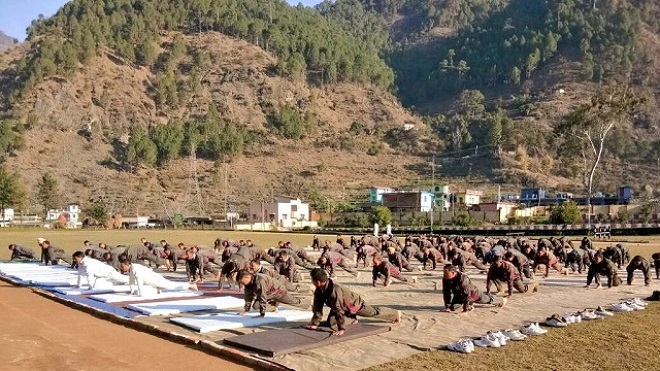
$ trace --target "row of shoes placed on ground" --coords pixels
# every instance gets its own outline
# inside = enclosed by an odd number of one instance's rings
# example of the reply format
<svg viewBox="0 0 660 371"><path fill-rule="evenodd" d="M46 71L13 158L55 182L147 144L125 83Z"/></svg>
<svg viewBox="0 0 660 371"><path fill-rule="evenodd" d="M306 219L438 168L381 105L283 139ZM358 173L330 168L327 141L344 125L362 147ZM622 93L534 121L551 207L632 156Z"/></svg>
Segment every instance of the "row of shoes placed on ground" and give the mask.
<svg viewBox="0 0 660 371"><path fill-rule="evenodd" d="M633 298L635 299L628 300L620 303L616 303L612 304L612 310L616 312L624 312L637 311L644 310L648 304L638 298Z"/></svg>
<svg viewBox="0 0 660 371"><path fill-rule="evenodd" d="M546 334L547 330L541 328L539 323L533 322L525 325L521 328L521 331L509 329L494 332L490 331L483 337L475 339L468 338L464 338L454 343L449 344L447 348L450 350L463 353L469 353L474 352L475 346L498 348L507 344L508 340L521 341L530 336L536 336ZM614 314L600 306L595 309L588 309L574 313L566 313L562 316L555 314L550 317L546 320L545 325L552 327L566 327L568 324L579 323L583 321L601 319L605 317L613 316ZM624 302L612 304L612 311L624 311L643 310L647 304L638 298L635 298Z"/></svg>
<svg viewBox="0 0 660 371"><path fill-rule="evenodd" d="M454 343L448 344L448 349L454 351L464 353L472 353L475 349L475 345L481 347L491 347L498 348L507 344L508 341L522 341L528 337L520 331L511 329L506 329L499 331L489 331L485 336L476 339L464 338Z"/></svg>
<svg viewBox="0 0 660 371"><path fill-rule="evenodd" d="M568 326L570 324L579 323L583 321L602 319L605 317L613 316L613 314L600 306L595 309L586 309L583 311L579 311L575 313L566 313L562 315L554 314L550 317L547 318L544 324L547 326L556 328Z"/></svg>

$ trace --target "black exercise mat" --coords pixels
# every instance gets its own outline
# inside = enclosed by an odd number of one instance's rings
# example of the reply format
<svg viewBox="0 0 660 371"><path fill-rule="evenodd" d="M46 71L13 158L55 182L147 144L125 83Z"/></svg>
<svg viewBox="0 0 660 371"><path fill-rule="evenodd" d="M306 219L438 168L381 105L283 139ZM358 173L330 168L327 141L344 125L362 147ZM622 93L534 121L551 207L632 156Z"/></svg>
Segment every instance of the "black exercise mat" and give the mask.
<svg viewBox="0 0 660 371"><path fill-rule="evenodd" d="M354 325L348 325L344 334L340 336L331 336L330 328L320 328L316 330L311 330L299 328L271 330L236 336L222 340L224 344L272 357L319 347L378 334L390 331L392 327L386 326L377 326L358 323Z"/></svg>

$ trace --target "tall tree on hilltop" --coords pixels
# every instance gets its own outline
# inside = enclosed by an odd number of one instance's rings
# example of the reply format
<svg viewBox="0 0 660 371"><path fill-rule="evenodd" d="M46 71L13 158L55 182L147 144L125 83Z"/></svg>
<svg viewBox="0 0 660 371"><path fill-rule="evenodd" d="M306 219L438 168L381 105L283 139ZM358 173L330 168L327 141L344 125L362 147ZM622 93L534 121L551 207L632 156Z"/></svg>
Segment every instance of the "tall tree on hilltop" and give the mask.
<svg viewBox="0 0 660 371"><path fill-rule="evenodd" d="M54 209L60 206L61 200L61 194L57 180L49 173L45 173L37 184L36 189L37 198L40 204L44 207L45 211L46 216L49 210Z"/></svg>
<svg viewBox="0 0 660 371"><path fill-rule="evenodd" d="M18 173L12 173L6 170L5 166L0 166L0 210L2 214L2 220L5 220L5 208L12 207L22 207L26 200L26 192L20 181L20 177Z"/></svg>

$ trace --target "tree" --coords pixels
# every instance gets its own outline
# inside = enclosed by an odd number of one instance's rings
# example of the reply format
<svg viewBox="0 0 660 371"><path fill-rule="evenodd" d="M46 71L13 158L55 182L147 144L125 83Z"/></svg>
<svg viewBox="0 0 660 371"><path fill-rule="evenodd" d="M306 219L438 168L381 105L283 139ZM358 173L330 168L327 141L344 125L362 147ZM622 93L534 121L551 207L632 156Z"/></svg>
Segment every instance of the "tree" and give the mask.
<svg viewBox="0 0 660 371"><path fill-rule="evenodd" d="M603 155L606 141L613 128L629 120L636 108L643 103L643 99L637 97L626 88L621 92L613 92L593 97L590 103L584 104L575 109L561 124L556 127L555 132L560 135L567 135L580 139L587 146L592 157L591 165L584 177L587 190L587 205L589 209L588 225L591 225L591 198L593 191L594 176Z"/></svg>
<svg viewBox="0 0 660 371"><path fill-rule="evenodd" d="M571 201L569 201L557 206L551 208L549 220L551 224L577 224L582 220L581 213L577 204Z"/></svg>
<svg viewBox="0 0 660 371"><path fill-rule="evenodd" d="M60 206L61 200L61 195L57 180L49 173L45 173L40 180L37 185L36 193L38 201L44 207L46 215L49 210L54 209Z"/></svg>
<svg viewBox="0 0 660 371"><path fill-rule="evenodd" d="M390 209L384 206L376 206L372 208L370 218L372 223L376 223L380 226L384 226L390 224L392 220L392 213Z"/></svg>
<svg viewBox="0 0 660 371"><path fill-rule="evenodd" d="M137 167L141 165L152 166L155 164L158 158L158 149L156 145L148 136L142 127L134 126L131 131L128 145L127 146L127 154L126 159L133 167Z"/></svg>
<svg viewBox="0 0 660 371"><path fill-rule="evenodd" d="M138 45L137 49L137 53L138 63L139 63L145 66L150 67L155 63L158 57L158 52L156 48L151 41L145 41L139 45Z"/></svg>
<svg viewBox="0 0 660 371"><path fill-rule="evenodd" d="M157 159L159 164L162 165L177 158L181 151L184 139L184 132L183 125L176 121L172 121L165 125L158 125L153 128L151 133L151 137L157 149Z"/></svg>
<svg viewBox="0 0 660 371"><path fill-rule="evenodd" d="M0 208L2 215L2 220L5 220L5 209L11 207L22 207L26 199L26 193L20 180L20 175L17 173L8 172L4 166L0 166Z"/></svg>
<svg viewBox="0 0 660 371"><path fill-rule="evenodd" d="M515 85L520 85L521 79L521 72L519 68L515 66L514 66L511 72L510 78L512 83Z"/></svg>
<svg viewBox="0 0 660 371"><path fill-rule="evenodd" d="M109 215L107 209L107 205L103 199L99 199L97 200L90 200L91 204L89 206L85 211L85 214L90 218L96 221L100 225L105 225L108 219Z"/></svg>

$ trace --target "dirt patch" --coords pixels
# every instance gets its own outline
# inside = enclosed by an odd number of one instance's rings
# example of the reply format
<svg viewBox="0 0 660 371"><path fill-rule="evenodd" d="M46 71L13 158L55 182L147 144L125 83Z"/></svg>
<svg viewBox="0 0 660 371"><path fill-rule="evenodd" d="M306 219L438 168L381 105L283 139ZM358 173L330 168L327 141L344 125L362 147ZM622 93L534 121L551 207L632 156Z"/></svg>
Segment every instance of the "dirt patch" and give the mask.
<svg viewBox="0 0 660 371"><path fill-rule="evenodd" d="M207 369L212 368L234 371L249 370L253 369L229 362L193 349L99 319L33 294L30 289L12 286L0 281L0 309L3 314L3 319L0 323L0 340L3 345L0 349L0 357L3 361L3 368L17 371L48 370L86 370L90 371L127 370L179 370L191 368Z"/></svg>

